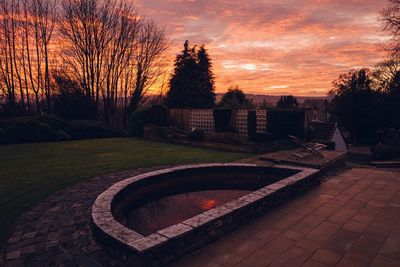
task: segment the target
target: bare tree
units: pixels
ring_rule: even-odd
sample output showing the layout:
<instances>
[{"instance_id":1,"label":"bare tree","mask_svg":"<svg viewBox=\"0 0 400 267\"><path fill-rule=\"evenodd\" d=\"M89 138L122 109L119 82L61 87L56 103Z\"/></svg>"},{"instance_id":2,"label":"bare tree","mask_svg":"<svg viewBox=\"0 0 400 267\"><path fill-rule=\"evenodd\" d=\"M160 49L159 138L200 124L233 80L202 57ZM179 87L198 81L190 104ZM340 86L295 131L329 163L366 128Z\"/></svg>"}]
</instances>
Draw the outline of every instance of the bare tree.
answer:
<instances>
[{"instance_id":1,"label":"bare tree","mask_svg":"<svg viewBox=\"0 0 400 267\"><path fill-rule=\"evenodd\" d=\"M389 0L390 5L382 10L380 20L382 24L383 30L390 34L392 37L391 41L387 44L385 48L392 53L399 53L400 49L400 0Z\"/></svg>"},{"instance_id":2,"label":"bare tree","mask_svg":"<svg viewBox=\"0 0 400 267\"><path fill-rule=\"evenodd\" d=\"M136 72L135 85L131 101L131 109L134 110L140 105L143 98L150 88L151 88L158 82L160 82L159 78L165 73L166 60L165 53L169 46L165 33L164 28L157 26L152 20L147 20L142 24L136 57Z\"/></svg>"},{"instance_id":3,"label":"bare tree","mask_svg":"<svg viewBox=\"0 0 400 267\"><path fill-rule=\"evenodd\" d=\"M0 79L2 91L6 92L9 105L14 110L18 101L22 109L31 111L31 92L35 93L36 103L36 111L40 113L41 109L40 103L46 104L46 110L49 111L51 103L50 82L50 66L49 59L50 55L49 46L55 23L56 12L55 1L51 0L0 0L0 7L1 16L0 25L0 61L1 65L0 70Z\"/></svg>"},{"instance_id":4,"label":"bare tree","mask_svg":"<svg viewBox=\"0 0 400 267\"><path fill-rule=\"evenodd\" d=\"M104 1L92 0L88 1L80 0L64 0L62 15L60 21L60 31L67 42L64 51L64 59L67 63L76 80L81 81L86 93L91 96L92 101L99 107L99 101L102 100L103 116L107 123L111 124L117 111L122 105L125 122L128 110L128 104L139 105L145 93L157 80L162 73L162 59L167 46L164 30L151 21L141 19L133 5L123 0L108 0Z\"/></svg>"},{"instance_id":5,"label":"bare tree","mask_svg":"<svg viewBox=\"0 0 400 267\"><path fill-rule=\"evenodd\" d=\"M377 64L372 75L374 81L375 87L376 88L382 91L387 91L389 88L398 77L400 73L400 59L398 56L394 56Z\"/></svg>"}]
</instances>

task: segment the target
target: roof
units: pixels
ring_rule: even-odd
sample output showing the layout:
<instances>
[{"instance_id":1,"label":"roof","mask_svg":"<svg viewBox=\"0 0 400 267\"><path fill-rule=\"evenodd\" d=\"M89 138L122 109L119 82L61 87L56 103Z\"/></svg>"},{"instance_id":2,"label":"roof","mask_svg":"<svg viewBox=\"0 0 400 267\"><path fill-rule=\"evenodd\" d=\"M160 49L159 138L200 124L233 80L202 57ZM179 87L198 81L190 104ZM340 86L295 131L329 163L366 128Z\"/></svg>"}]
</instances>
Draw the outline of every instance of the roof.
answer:
<instances>
[{"instance_id":1,"label":"roof","mask_svg":"<svg viewBox=\"0 0 400 267\"><path fill-rule=\"evenodd\" d=\"M336 123L330 122L311 122L310 121L309 126L313 128L313 133L312 131L313 139L323 141L327 141L327 142L331 141L331 139L334 133L337 126Z\"/></svg>"}]
</instances>

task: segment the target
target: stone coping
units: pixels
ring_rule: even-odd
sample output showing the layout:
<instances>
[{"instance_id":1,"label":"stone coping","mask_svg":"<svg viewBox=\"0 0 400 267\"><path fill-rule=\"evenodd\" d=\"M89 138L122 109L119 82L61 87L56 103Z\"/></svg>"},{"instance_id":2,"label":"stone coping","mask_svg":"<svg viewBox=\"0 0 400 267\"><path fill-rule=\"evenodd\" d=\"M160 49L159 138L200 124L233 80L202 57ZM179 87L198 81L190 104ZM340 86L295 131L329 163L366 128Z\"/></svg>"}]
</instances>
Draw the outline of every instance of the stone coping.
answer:
<instances>
[{"instance_id":1,"label":"stone coping","mask_svg":"<svg viewBox=\"0 0 400 267\"><path fill-rule=\"evenodd\" d=\"M269 161L280 164L287 164L292 165L303 166L309 168L324 170L327 170L332 168L339 164L345 165L347 152L343 152L326 150L318 151L324 155L323 159L318 157L308 158L295 158L292 154L300 150L297 149L293 150L280 151L267 154L260 156L259 159L262 160Z\"/></svg>"},{"instance_id":2,"label":"stone coping","mask_svg":"<svg viewBox=\"0 0 400 267\"><path fill-rule=\"evenodd\" d=\"M108 237L119 242L132 251L140 254L148 251L166 243L171 240L179 238L191 232L197 228L207 223L218 219L239 209L252 204L255 202L273 195L278 191L290 185L297 183L318 172L320 170L308 168L283 165L276 165L272 168L298 170L299 172L295 174L227 203L204 212L182 222L160 230L147 236L144 236L137 232L123 225L114 218L112 211L113 200L124 188L141 180L155 176L177 172L184 170L191 170L204 168L223 167L263 167L256 164L240 163L213 163L209 164L200 164L179 166L141 174L121 181L114 184L98 196L92 207L92 220L95 226Z\"/></svg>"}]
</instances>

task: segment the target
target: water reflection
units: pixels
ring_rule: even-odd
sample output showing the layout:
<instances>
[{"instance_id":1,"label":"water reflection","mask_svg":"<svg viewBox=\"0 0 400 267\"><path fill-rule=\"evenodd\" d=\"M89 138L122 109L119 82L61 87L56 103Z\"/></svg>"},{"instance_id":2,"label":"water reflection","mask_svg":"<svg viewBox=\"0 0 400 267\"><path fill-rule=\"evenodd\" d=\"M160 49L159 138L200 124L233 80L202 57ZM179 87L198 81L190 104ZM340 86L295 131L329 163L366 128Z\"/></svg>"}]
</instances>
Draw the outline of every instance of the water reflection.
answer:
<instances>
[{"instance_id":1,"label":"water reflection","mask_svg":"<svg viewBox=\"0 0 400 267\"><path fill-rule=\"evenodd\" d=\"M144 235L147 235L174 224L181 222L194 216L200 213L233 200L249 193L251 190L204 190L206 191L188 192L165 197L149 202L135 209L131 210L127 217L127 226Z\"/></svg>"}]
</instances>

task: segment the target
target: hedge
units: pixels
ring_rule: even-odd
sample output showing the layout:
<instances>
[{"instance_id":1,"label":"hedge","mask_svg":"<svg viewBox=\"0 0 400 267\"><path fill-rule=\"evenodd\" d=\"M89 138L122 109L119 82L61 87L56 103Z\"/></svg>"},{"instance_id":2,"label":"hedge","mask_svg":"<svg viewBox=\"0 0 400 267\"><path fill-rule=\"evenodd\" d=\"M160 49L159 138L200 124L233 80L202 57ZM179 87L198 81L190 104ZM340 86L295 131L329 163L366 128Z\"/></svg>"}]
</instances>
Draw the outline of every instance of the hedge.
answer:
<instances>
[{"instance_id":1,"label":"hedge","mask_svg":"<svg viewBox=\"0 0 400 267\"><path fill-rule=\"evenodd\" d=\"M302 138L304 137L305 119L305 110L301 109L270 109L267 113L267 131L279 138L285 138L289 135L293 135Z\"/></svg>"},{"instance_id":2,"label":"hedge","mask_svg":"<svg viewBox=\"0 0 400 267\"><path fill-rule=\"evenodd\" d=\"M150 107L144 107L132 113L129 120L129 134L132 136L143 137L144 126L150 124L158 126L167 126L169 117L168 113L168 109L164 106L160 105L154 105Z\"/></svg>"},{"instance_id":3,"label":"hedge","mask_svg":"<svg viewBox=\"0 0 400 267\"><path fill-rule=\"evenodd\" d=\"M257 129L257 122L256 111L254 110L249 110L247 114L247 130L248 136L251 136L255 134Z\"/></svg>"},{"instance_id":4,"label":"hedge","mask_svg":"<svg viewBox=\"0 0 400 267\"><path fill-rule=\"evenodd\" d=\"M214 124L216 133L217 132L228 132L231 130L230 123L232 115L232 110L230 109L214 109L213 112Z\"/></svg>"}]
</instances>

